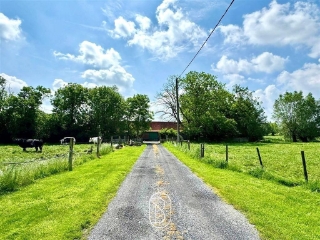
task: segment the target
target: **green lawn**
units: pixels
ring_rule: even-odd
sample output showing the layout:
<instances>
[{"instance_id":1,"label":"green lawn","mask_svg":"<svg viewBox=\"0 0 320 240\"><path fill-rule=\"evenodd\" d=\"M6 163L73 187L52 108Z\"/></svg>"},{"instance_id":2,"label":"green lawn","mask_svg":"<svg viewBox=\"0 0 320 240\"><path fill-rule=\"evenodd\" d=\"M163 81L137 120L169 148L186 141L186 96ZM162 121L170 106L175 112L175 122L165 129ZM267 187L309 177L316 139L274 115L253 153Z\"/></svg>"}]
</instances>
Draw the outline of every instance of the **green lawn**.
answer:
<instances>
[{"instance_id":1,"label":"green lawn","mask_svg":"<svg viewBox=\"0 0 320 240\"><path fill-rule=\"evenodd\" d=\"M269 140L268 138L267 142L249 143L228 143L228 168L238 171L249 172L260 177L263 172L265 178L274 179L287 185L300 185L305 182L301 156L301 151L304 151L307 165L308 175L310 182L319 186L319 192L320 190L320 142L300 143L288 143L282 141L281 138ZM214 165L218 165L226 161L226 144L205 144L205 157L202 161L210 162ZM178 147L186 153L189 153L193 156L200 156L200 144L191 144L191 150L189 151L185 142L183 145ZM264 167L264 172L258 171L261 169L256 148L258 148L261 156ZM272 141L268 144L268 140Z\"/></svg>"},{"instance_id":2,"label":"green lawn","mask_svg":"<svg viewBox=\"0 0 320 240\"><path fill-rule=\"evenodd\" d=\"M76 168L71 172L65 172L42 179L38 180L34 183L21 189L18 191L0 196L0 239L79 239L83 238L99 219L106 208L108 204L115 195L121 183L145 148L145 145L138 147L126 147L94 160L87 162Z\"/></svg>"},{"instance_id":3,"label":"green lawn","mask_svg":"<svg viewBox=\"0 0 320 240\"><path fill-rule=\"evenodd\" d=\"M205 181L210 186L227 202L231 204L245 214L251 223L255 225L263 239L286 240L296 239L303 240L320 239L320 226L319 222L320 216L320 194L309 190L301 186L293 187L289 187L264 179L259 179L245 173L216 168L211 164L205 161L201 161L192 157L170 143L165 143L164 146L175 155L197 175Z\"/></svg>"}]
</instances>

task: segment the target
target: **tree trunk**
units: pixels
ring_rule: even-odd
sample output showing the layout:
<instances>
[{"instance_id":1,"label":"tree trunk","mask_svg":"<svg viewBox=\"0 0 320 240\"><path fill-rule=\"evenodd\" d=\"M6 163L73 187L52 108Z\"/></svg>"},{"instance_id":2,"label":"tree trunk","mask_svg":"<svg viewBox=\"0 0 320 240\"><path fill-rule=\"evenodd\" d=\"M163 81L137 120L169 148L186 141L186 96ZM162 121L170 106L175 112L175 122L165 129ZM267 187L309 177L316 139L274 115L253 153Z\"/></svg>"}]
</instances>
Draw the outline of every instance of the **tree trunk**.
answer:
<instances>
[{"instance_id":1,"label":"tree trunk","mask_svg":"<svg viewBox=\"0 0 320 240\"><path fill-rule=\"evenodd\" d=\"M293 142L297 142L297 138L296 134L292 134L292 138Z\"/></svg>"}]
</instances>

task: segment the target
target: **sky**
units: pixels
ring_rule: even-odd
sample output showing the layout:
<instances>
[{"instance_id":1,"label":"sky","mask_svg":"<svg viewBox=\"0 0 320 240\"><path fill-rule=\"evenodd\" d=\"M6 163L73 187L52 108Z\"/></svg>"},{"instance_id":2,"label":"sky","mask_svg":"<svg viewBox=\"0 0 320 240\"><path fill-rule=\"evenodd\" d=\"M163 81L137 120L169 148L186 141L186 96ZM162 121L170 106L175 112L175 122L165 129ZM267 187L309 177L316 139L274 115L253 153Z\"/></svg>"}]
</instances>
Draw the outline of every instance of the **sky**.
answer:
<instances>
[{"instance_id":1,"label":"sky","mask_svg":"<svg viewBox=\"0 0 320 240\"><path fill-rule=\"evenodd\" d=\"M155 111L160 108L156 103L156 96L162 89L168 78L174 75L183 76L190 71L206 72L216 76L218 81L224 83L229 90L236 84L249 88L262 104L268 119L272 120L273 103L279 96L287 91L301 91L305 94L311 92L316 99L320 99L320 0L305 1L295 0L236 0L197 56L187 69L183 72L225 12L232 0L114 0L110 1L92 0L0 0L0 75L7 80L7 90L15 94L24 86L43 86L54 91L68 83L78 83L90 88L97 86L117 86L121 95L127 98L137 94L147 94L151 102L151 110ZM50 112L52 107L48 98L40 108L46 112ZM156 115L154 120L165 120Z\"/></svg>"}]
</instances>

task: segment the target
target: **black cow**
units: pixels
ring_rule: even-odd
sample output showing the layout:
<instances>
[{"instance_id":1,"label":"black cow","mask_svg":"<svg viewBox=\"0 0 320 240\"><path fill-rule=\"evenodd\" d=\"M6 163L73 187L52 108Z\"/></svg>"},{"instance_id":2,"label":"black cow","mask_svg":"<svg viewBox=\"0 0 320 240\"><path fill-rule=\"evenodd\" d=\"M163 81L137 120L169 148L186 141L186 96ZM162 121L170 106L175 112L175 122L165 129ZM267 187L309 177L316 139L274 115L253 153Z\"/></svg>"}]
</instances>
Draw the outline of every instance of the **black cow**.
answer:
<instances>
[{"instance_id":1,"label":"black cow","mask_svg":"<svg viewBox=\"0 0 320 240\"><path fill-rule=\"evenodd\" d=\"M34 147L37 152L39 147L40 151L41 152L42 152L43 140L35 139L14 139L14 142L18 144L22 149L23 147L23 151L26 151L26 148L32 148Z\"/></svg>"}]
</instances>

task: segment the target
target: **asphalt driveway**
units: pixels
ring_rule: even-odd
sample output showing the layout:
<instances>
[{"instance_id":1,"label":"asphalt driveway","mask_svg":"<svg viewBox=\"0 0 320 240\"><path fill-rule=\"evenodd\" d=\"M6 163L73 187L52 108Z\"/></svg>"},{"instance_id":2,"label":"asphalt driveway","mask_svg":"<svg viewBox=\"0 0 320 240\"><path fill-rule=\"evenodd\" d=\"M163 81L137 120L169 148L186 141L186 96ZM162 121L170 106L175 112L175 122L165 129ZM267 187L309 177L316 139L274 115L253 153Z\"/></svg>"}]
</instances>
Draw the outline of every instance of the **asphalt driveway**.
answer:
<instances>
[{"instance_id":1,"label":"asphalt driveway","mask_svg":"<svg viewBox=\"0 0 320 240\"><path fill-rule=\"evenodd\" d=\"M109 205L107 210L89 235L89 239L136 239L213 239L217 240L224 239L243 239L247 240L252 239L259 239L258 231L249 223L245 217L231 206L222 201L212 190L197 177L182 163L161 145L148 145L146 149L137 161L130 173L122 184L116 196Z\"/></svg>"}]
</instances>

